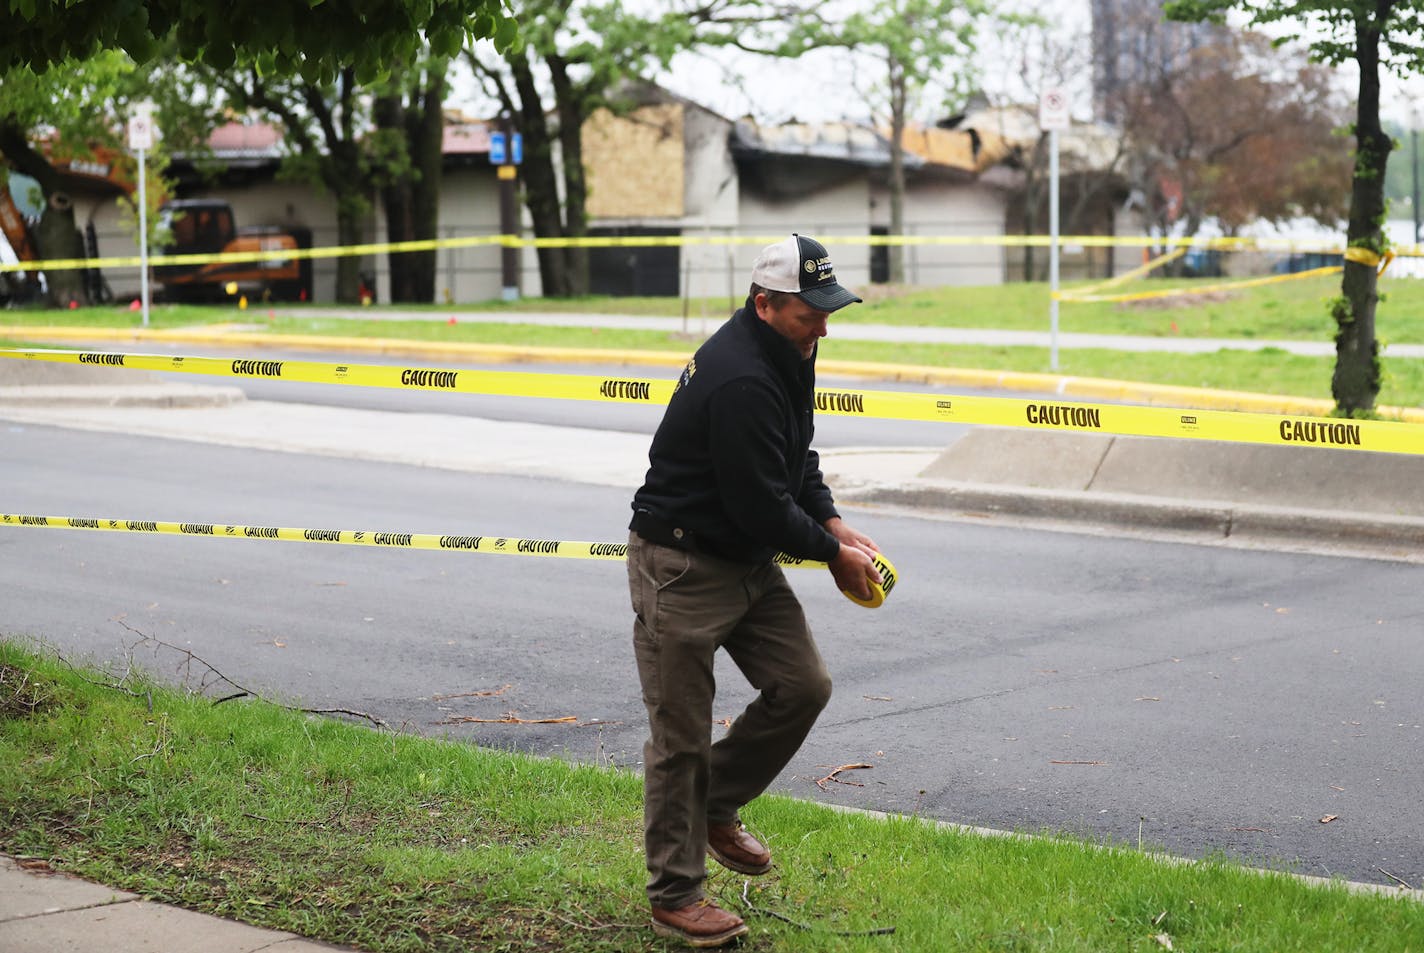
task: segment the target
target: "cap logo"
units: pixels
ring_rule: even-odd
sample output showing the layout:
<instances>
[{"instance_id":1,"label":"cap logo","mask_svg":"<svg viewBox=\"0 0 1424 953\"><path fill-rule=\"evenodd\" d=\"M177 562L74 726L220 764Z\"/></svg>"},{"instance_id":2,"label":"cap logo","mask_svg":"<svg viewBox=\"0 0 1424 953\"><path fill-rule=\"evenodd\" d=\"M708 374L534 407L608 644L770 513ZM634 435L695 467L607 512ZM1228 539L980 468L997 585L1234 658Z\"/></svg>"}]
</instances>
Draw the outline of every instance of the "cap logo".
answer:
<instances>
[{"instance_id":1,"label":"cap logo","mask_svg":"<svg viewBox=\"0 0 1424 953\"><path fill-rule=\"evenodd\" d=\"M804 269L809 273L814 273L817 269L817 264L815 260L809 259L804 262Z\"/></svg>"}]
</instances>

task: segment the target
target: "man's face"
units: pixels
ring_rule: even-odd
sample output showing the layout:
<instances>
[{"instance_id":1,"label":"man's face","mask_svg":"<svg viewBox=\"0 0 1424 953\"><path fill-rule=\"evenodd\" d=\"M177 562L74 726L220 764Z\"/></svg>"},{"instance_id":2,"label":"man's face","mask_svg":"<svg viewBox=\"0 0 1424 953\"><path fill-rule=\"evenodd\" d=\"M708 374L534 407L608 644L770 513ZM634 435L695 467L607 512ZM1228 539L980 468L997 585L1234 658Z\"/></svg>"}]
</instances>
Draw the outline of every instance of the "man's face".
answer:
<instances>
[{"instance_id":1,"label":"man's face","mask_svg":"<svg viewBox=\"0 0 1424 953\"><path fill-rule=\"evenodd\" d=\"M782 298L779 304L773 306L765 294L758 293L754 302L758 316L792 344L805 360L812 356L818 340L827 335L829 313L814 309L797 296L789 295Z\"/></svg>"}]
</instances>

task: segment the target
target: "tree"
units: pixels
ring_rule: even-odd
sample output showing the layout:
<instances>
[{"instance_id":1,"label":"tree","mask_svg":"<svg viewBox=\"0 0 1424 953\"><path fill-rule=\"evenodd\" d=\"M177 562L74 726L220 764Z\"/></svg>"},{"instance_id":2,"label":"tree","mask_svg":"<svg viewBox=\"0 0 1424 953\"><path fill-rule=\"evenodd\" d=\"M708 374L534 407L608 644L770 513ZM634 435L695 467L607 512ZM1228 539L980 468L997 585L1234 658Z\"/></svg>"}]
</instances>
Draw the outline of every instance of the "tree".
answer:
<instances>
[{"instance_id":1,"label":"tree","mask_svg":"<svg viewBox=\"0 0 1424 953\"><path fill-rule=\"evenodd\" d=\"M30 0L9 0L7 11L0 20L0 74L20 66L38 72L67 61L88 59L103 50L124 50L139 64L164 54L166 42L173 41L177 58L225 71L244 57L259 57L263 74L301 75L312 82L334 82L339 74L349 70L359 82L368 82L385 73L393 63L413 62L426 47L451 56L471 37L491 38L503 49L514 41L518 27L498 0L327 0L319 2L274 3L269 0L227 0L220 9L202 0L87 0L81 5Z\"/></svg>"},{"instance_id":2,"label":"tree","mask_svg":"<svg viewBox=\"0 0 1424 953\"><path fill-rule=\"evenodd\" d=\"M1047 234L1050 187L1049 133L1038 128L1038 100L1049 87L1070 90L1070 98L1086 102L1084 78L1091 76L1092 59L1087 24L1071 31L1051 25L1054 2L1043 0L1025 7L1026 16L1016 22L1005 23L998 33L1000 47L1008 53L985 66L986 72L1000 71L991 84L999 90L996 113L998 125L992 129L1010 144L1010 161L1022 174L1022 187L1010 201L1021 205L1021 229L1024 236ZM1121 187L1120 167L1125 157L1125 140L1107 125L1076 122L1060 141L1060 211L1063 234L1112 233L1115 223L1109 212L1105 223L1103 209ZM1046 281L1049 263L1046 255L1041 262L1030 243L1022 248L1023 280ZM1109 274L1112 260L1110 249L1107 257Z\"/></svg>"},{"instance_id":3,"label":"tree","mask_svg":"<svg viewBox=\"0 0 1424 953\"><path fill-rule=\"evenodd\" d=\"M983 0L875 0L865 9L856 10L844 19L831 22L814 9L793 29L780 54L795 56L814 48L837 47L865 51L879 60L885 71L880 97L890 122L890 235L904 235L905 171L903 137L910 112L933 86L941 95L934 108L943 115L946 103L968 92L969 72L980 28L990 19L991 7ZM890 282L904 282L903 247L892 244L889 248Z\"/></svg>"},{"instance_id":4,"label":"tree","mask_svg":"<svg viewBox=\"0 0 1424 953\"><path fill-rule=\"evenodd\" d=\"M380 190L390 242L427 240L438 238L439 198L442 171L444 122L443 105L446 92L449 59L433 56L411 67L394 71L378 92L373 104L373 122L393 148L404 152L387 165L388 173ZM434 251L389 253L390 297L393 302L431 303L435 299L437 255Z\"/></svg>"},{"instance_id":5,"label":"tree","mask_svg":"<svg viewBox=\"0 0 1424 953\"><path fill-rule=\"evenodd\" d=\"M643 78L657 66L665 67L676 53L704 44L745 46L744 29L780 16L754 0L672 0L665 12L649 16L631 14L620 1L576 3L571 0L526 0L516 9L523 44L500 52L482 45L466 50L466 61L507 120L524 136L524 159L521 172L524 199L536 237L577 239L587 235L587 187L582 159L582 126L597 108L606 107L619 111L634 105L622 95L629 82ZM543 293L554 298L588 293L588 251L573 244L566 247L540 247L538 254Z\"/></svg>"},{"instance_id":6,"label":"tree","mask_svg":"<svg viewBox=\"0 0 1424 953\"><path fill-rule=\"evenodd\" d=\"M1341 294L1329 307L1336 326L1336 362L1331 385L1338 413L1352 417L1372 412L1380 387L1380 367L1376 325L1379 261L1387 249L1385 183L1389 152L1394 146L1380 122L1380 68L1414 72L1424 68L1424 2L1411 0L1170 0L1164 8L1172 19L1223 22L1228 11L1242 10L1252 27L1291 22L1310 29L1311 34L1323 37L1308 44L1313 57L1334 67L1353 62L1359 72L1353 130L1355 148Z\"/></svg>"},{"instance_id":7,"label":"tree","mask_svg":"<svg viewBox=\"0 0 1424 953\"><path fill-rule=\"evenodd\" d=\"M1112 106L1129 142L1135 188L1157 233L1165 234L1174 227L1186 236L1196 235L1207 218L1216 221L1228 235L1259 219L1279 223L1306 216L1329 226L1338 225L1347 214L1346 193L1339 186L1350 170L1349 146L1336 133L1346 118L1330 73L1289 48L1276 49L1260 34L1221 31L1215 42L1196 47L1173 62L1154 63L1147 82L1126 85Z\"/></svg>"},{"instance_id":8,"label":"tree","mask_svg":"<svg viewBox=\"0 0 1424 953\"><path fill-rule=\"evenodd\" d=\"M221 72L205 68L209 81L227 92L238 111L257 110L279 123L292 150L283 162L282 175L292 180L305 182L332 195L336 204L338 246L351 246L365 243L365 224L373 209L373 199L378 189L406 174L410 162L402 130L374 127L371 116L372 90L358 84L354 68L341 69L334 82L312 81L298 76L269 76L250 61L240 69ZM336 300L347 304L360 301L360 260L348 254L337 259Z\"/></svg>"}]
</instances>

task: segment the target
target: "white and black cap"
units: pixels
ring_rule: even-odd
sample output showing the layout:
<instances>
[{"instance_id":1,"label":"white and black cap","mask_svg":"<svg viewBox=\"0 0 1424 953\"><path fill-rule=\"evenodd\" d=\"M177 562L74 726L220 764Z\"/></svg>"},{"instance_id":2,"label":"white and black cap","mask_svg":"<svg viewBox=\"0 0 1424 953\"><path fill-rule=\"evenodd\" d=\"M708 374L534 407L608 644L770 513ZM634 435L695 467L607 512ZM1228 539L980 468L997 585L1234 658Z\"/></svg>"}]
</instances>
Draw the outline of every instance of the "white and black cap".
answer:
<instances>
[{"instance_id":1,"label":"white and black cap","mask_svg":"<svg viewBox=\"0 0 1424 953\"><path fill-rule=\"evenodd\" d=\"M767 290L794 293L814 309L829 313L862 300L837 283L830 258L824 246L816 240L793 233L789 238L763 248L753 266L750 282Z\"/></svg>"}]
</instances>

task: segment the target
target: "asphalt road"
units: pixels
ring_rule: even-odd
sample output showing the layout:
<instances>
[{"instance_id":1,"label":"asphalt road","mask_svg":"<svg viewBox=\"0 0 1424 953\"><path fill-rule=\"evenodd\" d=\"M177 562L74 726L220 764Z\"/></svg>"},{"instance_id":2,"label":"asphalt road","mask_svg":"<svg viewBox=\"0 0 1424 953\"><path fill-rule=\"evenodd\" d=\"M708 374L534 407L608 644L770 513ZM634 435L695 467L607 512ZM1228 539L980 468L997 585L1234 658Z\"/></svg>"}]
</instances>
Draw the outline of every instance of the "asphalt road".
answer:
<instances>
[{"instance_id":1,"label":"asphalt road","mask_svg":"<svg viewBox=\"0 0 1424 953\"><path fill-rule=\"evenodd\" d=\"M793 574L837 683L833 702L776 789L804 797L998 828L1065 830L1197 856L1221 851L1250 863L1379 883L1424 882L1424 768L1417 756L1424 719L1417 568L1400 564L1048 532L859 509L849 514L893 555L902 578L886 608L868 612L844 600L820 571ZM20 528L0 529L0 581L6 631L43 639L69 655L119 661L141 633L194 653L243 686L307 705L356 708L413 731L637 769L644 728L628 644L630 617L621 564ZM424 532L622 540L629 493L619 489L0 423L1 511ZM137 660L167 677L200 680L202 667L174 650L134 649ZM717 718L733 716L750 697L738 673L724 665ZM576 717L579 724L489 724L512 712L525 719ZM823 783L835 766L870 764Z\"/></svg>"}]
</instances>

